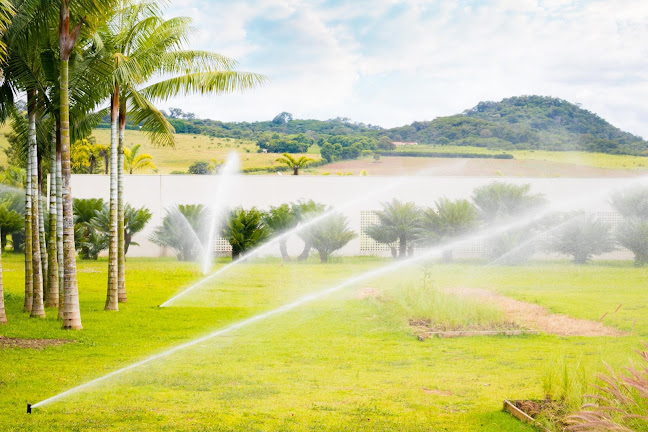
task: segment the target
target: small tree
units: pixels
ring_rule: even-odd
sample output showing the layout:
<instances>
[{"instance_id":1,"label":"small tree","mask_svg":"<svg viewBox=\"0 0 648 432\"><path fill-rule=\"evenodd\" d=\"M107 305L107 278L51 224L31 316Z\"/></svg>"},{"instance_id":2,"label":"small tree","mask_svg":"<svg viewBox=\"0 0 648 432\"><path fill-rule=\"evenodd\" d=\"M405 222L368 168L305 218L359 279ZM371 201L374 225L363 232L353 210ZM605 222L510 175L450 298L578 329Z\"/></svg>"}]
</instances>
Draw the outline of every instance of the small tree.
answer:
<instances>
[{"instance_id":1,"label":"small tree","mask_svg":"<svg viewBox=\"0 0 648 432\"><path fill-rule=\"evenodd\" d=\"M152 216L152 214L146 207L136 208L132 207L130 204L126 204L125 207L124 230L124 240L125 254L127 254L130 244L139 245L132 241L133 236L142 230L146 225ZM110 232L110 216L108 207L104 207L90 222L92 228L106 235Z\"/></svg>"},{"instance_id":2,"label":"small tree","mask_svg":"<svg viewBox=\"0 0 648 432\"><path fill-rule=\"evenodd\" d=\"M399 258L404 258L408 255L413 255L413 243L421 239L423 234L421 212L420 208L411 202L403 203L396 199L383 204L383 210L374 212L380 221L375 228L364 231L377 242L382 242L386 240L390 240L395 237L398 239ZM377 235L380 230L384 232Z\"/></svg>"},{"instance_id":3,"label":"small tree","mask_svg":"<svg viewBox=\"0 0 648 432\"><path fill-rule=\"evenodd\" d=\"M132 147L132 149L124 148L124 168L129 174L133 174L134 172L143 171L148 169L153 170L157 169L153 161L153 156L146 153L138 154L141 146L139 144Z\"/></svg>"},{"instance_id":4,"label":"small tree","mask_svg":"<svg viewBox=\"0 0 648 432\"><path fill-rule=\"evenodd\" d=\"M435 203L435 208L429 208L422 213L422 225L424 232L424 243L428 243L444 242L464 234L476 227L478 218L477 211L471 202L464 200L460 200L452 201L446 198L442 198ZM444 261L451 262L453 258L453 249L448 249L444 251Z\"/></svg>"},{"instance_id":5,"label":"small tree","mask_svg":"<svg viewBox=\"0 0 648 432\"><path fill-rule=\"evenodd\" d=\"M304 168L314 160L305 156L301 156L299 159L295 159L294 157L287 153L283 153L281 158L276 159L276 161L287 166L292 169L295 176L299 175L299 169Z\"/></svg>"},{"instance_id":6,"label":"small tree","mask_svg":"<svg viewBox=\"0 0 648 432\"><path fill-rule=\"evenodd\" d=\"M522 214L530 212L547 202L542 194L531 194L529 184L520 185L498 182L494 182L475 189L471 197L477 208L480 219L488 224L501 223L513 220ZM538 227L532 224L514 230L510 230L489 240L487 254L489 258L499 260L505 257L501 262L512 265L521 263L529 259L535 251L534 247L522 247L523 243L535 233Z\"/></svg>"},{"instance_id":7,"label":"small tree","mask_svg":"<svg viewBox=\"0 0 648 432\"><path fill-rule=\"evenodd\" d=\"M199 238L204 238L207 232L207 211L203 205L177 205L167 209L161 225L156 228L150 238L150 241L162 247L168 247L176 251L177 256L180 261L190 261L195 260L202 248Z\"/></svg>"},{"instance_id":8,"label":"small tree","mask_svg":"<svg viewBox=\"0 0 648 432\"><path fill-rule=\"evenodd\" d=\"M232 259L237 259L241 254L258 245L268 238L271 231L264 223L264 213L254 208L247 210L240 207L230 211L230 217L223 228L222 233L223 238L227 240L232 247Z\"/></svg>"},{"instance_id":9,"label":"small tree","mask_svg":"<svg viewBox=\"0 0 648 432\"><path fill-rule=\"evenodd\" d=\"M513 217L542 205L546 202L545 198L540 194L530 194L530 184L518 185L499 182L494 182L489 184L475 189L472 196L472 199L476 206L482 219L487 222L495 221Z\"/></svg>"},{"instance_id":10,"label":"small tree","mask_svg":"<svg viewBox=\"0 0 648 432\"><path fill-rule=\"evenodd\" d=\"M108 206L104 203L103 199L76 199L73 201L75 242L75 247L82 259L87 259L96 260L99 253L107 248L109 239L107 234L101 232L97 232L91 221L101 213L109 211Z\"/></svg>"},{"instance_id":11,"label":"small tree","mask_svg":"<svg viewBox=\"0 0 648 432\"><path fill-rule=\"evenodd\" d=\"M641 267L648 264L648 219L644 220L637 218L625 218L619 225L616 234L617 241L624 247L628 249L634 253L634 263L636 267Z\"/></svg>"},{"instance_id":12,"label":"small tree","mask_svg":"<svg viewBox=\"0 0 648 432\"><path fill-rule=\"evenodd\" d=\"M648 263L648 187L637 187L618 191L612 196L611 200L613 205L620 214L624 217L623 221L619 224L616 235L618 242L624 247L632 251L635 256L635 266L640 267Z\"/></svg>"},{"instance_id":13,"label":"small tree","mask_svg":"<svg viewBox=\"0 0 648 432\"><path fill-rule=\"evenodd\" d=\"M614 247L612 236L610 232L610 226L606 223L592 216L574 219L566 224L560 229L555 231L551 236L550 245L551 249L559 253L573 256L574 263L579 264L584 264L594 256L613 251Z\"/></svg>"},{"instance_id":14,"label":"small tree","mask_svg":"<svg viewBox=\"0 0 648 432\"><path fill-rule=\"evenodd\" d=\"M328 216L321 221L316 223L304 230L304 234L310 241L312 245L318 252L322 263L327 263L330 255L343 247L351 240L357 236L348 226L348 220L345 216L336 213Z\"/></svg>"},{"instance_id":15,"label":"small tree","mask_svg":"<svg viewBox=\"0 0 648 432\"><path fill-rule=\"evenodd\" d=\"M268 213L264 214L264 223L272 232L276 236L281 235L297 226L298 220L296 215L292 210L290 204L283 204L277 207L271 207ZM284 238L279 241L279 246L282 257L284 261L290 261L290 257L287 250L287 238Z\"/></svg>"},{"instance_id":16,"label":"small tree","mask_svg":"<svg viewBox=\"0 0 648 432\"><path fill-rule=\"evenodd\" d=\"M199 161L195 162L190 166L188 170L189 174L198 175L207 175L212 173L210 170L210 166L209 162L203 161Z\"/></svg>"},{"instance_id":17,"label":"small tree","mask_svg":"<svg viewBox=\"0 0 648 432\"><path fill-rule=\"evenodd\" d=\"M638 218L644 220L648 220L648 187L635 187L633 188L628 188L623 190L617 191L612 195L611 200L612 204L621 215L627 218Z\"/></svg>"},{"instance_id":18,"label":"small tree","mask_svg":"<svg viewBox=\"0 0 648 432\"><path fill-rule=\"evenodd\" d=\"M292 204L291 209L296 218L298 223L301 224L307 223L311 219L320 215L326 211L326 207L324 204L318 203L312 200L304 201L303 200ZM299 230L297 233L300 238L304 241L304 247L298 258L299 261L306 260L309 256L312 245L309 237L304 235L303 230Z\"/></svg>"}]
</instances>

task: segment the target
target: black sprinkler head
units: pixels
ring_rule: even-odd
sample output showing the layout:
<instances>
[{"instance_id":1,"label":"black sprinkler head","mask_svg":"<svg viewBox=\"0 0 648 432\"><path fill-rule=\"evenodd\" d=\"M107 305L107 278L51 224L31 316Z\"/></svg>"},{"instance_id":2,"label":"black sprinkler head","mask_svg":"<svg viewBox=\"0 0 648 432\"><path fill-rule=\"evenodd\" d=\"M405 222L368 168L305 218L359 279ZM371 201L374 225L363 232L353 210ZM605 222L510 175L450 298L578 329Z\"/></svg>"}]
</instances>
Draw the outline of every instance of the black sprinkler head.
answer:
<instances>
[{"instance_id":1,"label":"black sprinkler head","mask_svg":"<svg viewBox=\"0 0 648 432\"><path fill-rule=\"evenodd\" d=\"M27 413L30 414L31 414L32 410L30 409L32 409L32 405L28 403L27 406Z\"/></svg>"}]
</instances>

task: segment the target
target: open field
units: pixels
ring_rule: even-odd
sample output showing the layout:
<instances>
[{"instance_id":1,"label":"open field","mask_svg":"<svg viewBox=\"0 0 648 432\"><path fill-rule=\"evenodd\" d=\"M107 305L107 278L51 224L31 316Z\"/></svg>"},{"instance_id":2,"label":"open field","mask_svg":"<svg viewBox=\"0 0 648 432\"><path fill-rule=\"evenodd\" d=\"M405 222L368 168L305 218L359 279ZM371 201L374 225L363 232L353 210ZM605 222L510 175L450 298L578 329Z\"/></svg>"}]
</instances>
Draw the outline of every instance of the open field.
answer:
<instances>
[{"instance_id":1,"label":"open field","mask_svg":"<svg viewBox=\"0 0 648 432\"><path fill-rule=\"evenodd\" d=\"M514 177L626 177L648 174L648 169L636 170L603 168L581 164L531 159L475 159L411 157L382 157L376 162L370 157L359 159L336 162L309 170L318 174L341 175L360 175L364 169L368 175L406 175L423 174L445 176L466 176L489 177L497 176Z\"/></svg>"},{"instance_id":2,"label":"open field","mask_svg":"<svg viewBox=\"0 0 648 432\"><path fill-rule=\"evenodd\" d=\"M167 259L129 259L129 302L117 313L103 313L106 262L79 262L79 283L84 330L76 333L59 330L52 310L46 320L29 320L22 312L22 256L7 253L3 260L9 324L0 328L0 335L11 337L69 339L75 342L41 349L0 348L0 422L5 430L325 430L529 431L500 410L503 398L542 398L542 379L563 361L591 372L600 369L603 359L614 366L625 365L648 334L648 273L625 262L599 262L580 267L564 262L533 263L522 267L484 268L482 262L413 266L394 275L365 281L334 295L202 343L86 389L63 400L35 409L31 416L23 414L27 402L34 403L227 324L286 303L306 293L334 285L348 277L391 262L376 258L338 258L328 265L310 262L283 264L274 258L243 264L183 298L175 307L157 308L159 304L198 277L196 266ZM456 316L465 317L454 325L500 323L501 311L442 295L426 308L419 290L425 280L426 289L480 288L546 307L547 311L595 321L608 312L602 323L628 333L618 337L567 337L550 335L417 340L408 319L426 317L443 323Z\"/></svg>"},{"instance_id":3,"label":"open field","mask_svg":"<svg viewBox=\"0 0 648 432\"><path fill-rule=\"evenodd\" d=\"M176 134L176 148L166 148L151 145L146 135L139 131L126 130L126 147L130 148L137 144L141 145L140 153L148 153L152 155L159 173L168 174L174 171L182 171L186 172L191 164L197 161L224 161L232 150L239 154L242 168L274 166L280 166L275 160L281 155L257 153L258 148L255 142L251 141L226 138L212 138L205 135ZM109 144L110 140L110 129L97 129L92 133L98 143ZM319 159L319 155L308 154L312 159Z\"/></svg>"}]
</instances>

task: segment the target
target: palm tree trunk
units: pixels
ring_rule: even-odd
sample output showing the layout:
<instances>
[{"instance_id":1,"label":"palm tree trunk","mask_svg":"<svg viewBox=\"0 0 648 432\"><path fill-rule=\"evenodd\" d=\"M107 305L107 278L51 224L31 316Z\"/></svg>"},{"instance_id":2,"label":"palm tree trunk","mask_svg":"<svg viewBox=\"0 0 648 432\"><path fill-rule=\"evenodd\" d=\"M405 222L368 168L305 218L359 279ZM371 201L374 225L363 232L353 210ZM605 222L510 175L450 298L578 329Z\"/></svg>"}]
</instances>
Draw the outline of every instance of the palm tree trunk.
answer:
<instances>
[{"instance_id":1,"label":"palm tree trunk","mask_svg":"<svg viewBox=\"0 0 648 432\"><path fill-rule=\"evenodd\" d=\"M46 299L49 288L47 276L48 274L48 262L44 212L47 207L46 202L47 202L46 187L44 184L44 180L42 166L42 156L37 153L38 169L39 214L39 238L40 256L42 271L43 287L44 297Z\"/></svg>"},{"instance_id":2,"label":"palm tree trunk","mask_svg":"<svg viewBox=\"0 0 648 432\"><path fill-rule=\"evenodd\" d=\"M407 242L405 236L401 236L399 239L399 258L406 258L407 250Z\"/></svg>"},{"instance_id":3,"label":"palm tree trunk","mask_svg":"<svg viewBox=\"0 0 648 432\"><path fill-rule=\"evenodd\" d=\"M24 248L25 258L25 287L24 312L28 312L31 313L33 300L33 283L32 260L32 230L31 226L32 222L31 205L31 195L32 191L31 178L32 164L29 155L29 143L28 146L28 156L26 159L26 179L25 202L25 235L24 240L25 244Z\"/></svg>"},{"instance_id":4,"label":"palm tree trunk","mask_svg":"<svg viewBox=\"0 0 648 432\"><path fill-rule=\"evenodd\" d=\"M69 68L68 64L69 52L65 53L62 48L60 75L60 90L61 100L60 104L62 176L63 208L63 239L64 261L64 300L63 329L82 329L78 293L76 263L76 254L74 240L74 222L71 189L70 134L69 127ZM61 18L64 19L64 9L67 10L68 29L69 27L69 13L68 4L63 0L61 8L62 9ZM66 26L62 25L63 32L67 33Z\"/></svg>"},{"instance_id":5,"label":"palm tree trunk","mask_svg":"<svg viewBox=\"0 0 648 432\"><path fill-rule=\"evenodd\" d=\"M29 126L28 141L28 156L31 161L31 204L32 258L33 290L33 299L30 317L45 317L45 312L43 299L42 267L40 250L39 211L39 204L40 198L38 188L38 170L37 151L36 128L36 90L28 90L28 122Z\"/></svg>"},{"instance_id":6,"label":"palm tree trunk","mask_svg":"<svg viewBox=\"0 0 648 432\"><path fill-rule=\"evenodd\" d=\"M104 310L109 311L114 311L118 310L118 257L117 253L118 243L118 234L117 181L118 124L119 102L119 88L116 86L111 98L111 137L110 160L110 223L109 246L108 278L106 302Z\"/></svg>"},{"instance_id":7,"label":"palm tree trunk","mask_svg":"<svg viewBox=\"0 0 648 432\"><path fill-rule=\"evenodd\" d=\"M0 324L4 324L7 323L6 313L5 310L4 299L2 271L2 263L1 259L2 253L2 248L0 248Z\"/></svg>"},{"instance_id":8,"label":"palm tree trunk","mask_svg":"<svg viewBox=\"0 0 648 432\"><path fill-rule=\"evenodd\" d=\"M285 239L280 241L279 248L280 246L280 252L283 260L287 262L291 261L290 257L287 250L287 239Z\"/></svg>"},{"instance_id":9,"label":"palm tree trunk","mask_svg":"<svg viewBox=\"0 0 648 432\"><path fill-rule=\"evenodd\" d=\"M58 319L63 319L64 303L64 272L63 239L63 199L61 153L61 144L60 123L57 119L56 163L56 237L57 251L58 273L59 299L59 308Z\"/></svg>"},{"instance_id":10,"label":"palm tree trunk","mask_svg":"<svg viewBox=\"0 0 648 432\"><path fill-rule=\"evenodd\" d=\"M48 289L46 299L46 307L59 307L58 259L57 252L57 210L56 206L57 202L57 169L56 146L56 132L54 132L50 148L50 164L49 199L49 219L48 234L49 238L48 247Z\"/></svg>"},{"instance_id":11,"label":"palm tree trunk","mask_svg":"<svg viewBox=\"0 0 648 432\"><path fill-rule=\"evenodd\" d=\"M125 271L125 214L124 189L124 148L126 117L126 107L124 102L120 103L119 120L119 138L117 155L118 157L117 163L118 167L118 224L118 302L127 302Z\"/></svg>"},{"instance_id":12,"label":"palm tree trunk","mask_svg":"<svg viewBox=\"0 0 648 432\"><path fill-rule=\"evenodd\" d=\"M305 243L304 248L300 255L298 257L298 261L302 261L308 259L312 245L312 243L308 240L304 240Z\"/></svg>"}]
</instances>

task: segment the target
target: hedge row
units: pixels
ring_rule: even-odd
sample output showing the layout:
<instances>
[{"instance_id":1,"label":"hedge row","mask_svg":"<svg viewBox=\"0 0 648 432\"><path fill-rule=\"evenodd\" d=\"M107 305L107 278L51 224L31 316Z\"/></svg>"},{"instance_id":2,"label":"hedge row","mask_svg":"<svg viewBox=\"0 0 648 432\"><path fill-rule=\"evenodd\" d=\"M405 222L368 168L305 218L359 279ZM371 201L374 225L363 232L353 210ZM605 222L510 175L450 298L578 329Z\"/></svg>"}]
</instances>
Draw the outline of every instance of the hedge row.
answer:
<instances>
[{"instance_id":1,"label":"hedge row","mask_svg":"<svg viewBox=\"0 0 648 432\"><path fill-rule=\"evenodd\" d=\"M450 158L472 158L495 159L514 159L514 155L507 153L494 154L472 153L446 152L409 151L378 151L377 153L383 156L415 157L427 157Z\"/></svg>"}]
</instances>

